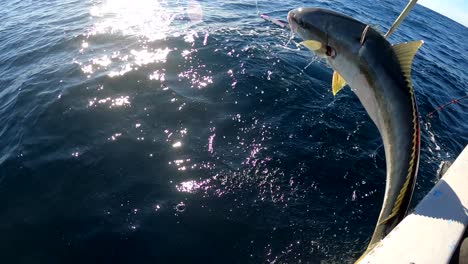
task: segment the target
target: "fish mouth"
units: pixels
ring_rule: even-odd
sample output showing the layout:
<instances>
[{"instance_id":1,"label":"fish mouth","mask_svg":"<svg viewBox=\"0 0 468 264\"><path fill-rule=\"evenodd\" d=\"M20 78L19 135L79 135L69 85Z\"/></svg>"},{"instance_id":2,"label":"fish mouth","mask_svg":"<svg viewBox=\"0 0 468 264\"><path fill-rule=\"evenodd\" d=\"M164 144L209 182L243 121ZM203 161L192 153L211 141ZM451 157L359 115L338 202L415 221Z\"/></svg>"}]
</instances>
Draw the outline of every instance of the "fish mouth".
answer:
<instances>
[{"instance_id":1,"label":"fish mouth","mask_svg":"<svg viewBox=\"0 0 468 264\"><path fill-rule=\"evenodd\" d=\"M289 11L288 14L287 19L290 25L290 27L293 33L297 33L297 31L299 27L300 23L301 24L303 23L298 19L296 9Z\"/></svg>"}]
</instances>

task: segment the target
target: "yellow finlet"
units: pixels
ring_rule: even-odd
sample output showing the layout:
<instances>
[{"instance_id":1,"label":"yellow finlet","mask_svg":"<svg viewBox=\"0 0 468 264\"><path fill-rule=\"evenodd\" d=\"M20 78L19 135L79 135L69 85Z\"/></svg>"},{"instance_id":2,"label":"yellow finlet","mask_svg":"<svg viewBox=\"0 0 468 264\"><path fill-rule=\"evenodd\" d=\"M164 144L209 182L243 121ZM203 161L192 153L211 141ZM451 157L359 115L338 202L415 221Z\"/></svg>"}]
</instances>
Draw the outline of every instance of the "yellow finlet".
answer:
<instances>
[{"instance_id":1,"label":"yellow finlet","mask_svg":"<svg viewBox=\"0 0 468 264\"><path fill-rule=\"evenodd\" d=\"M332 92L334 96L346 85L346 82L342 76L336 71L334 71L332 81Z\"/></svg>"},{"instance_id":2,"label":"yellow finlet","mask_svg":"<svg viewBox=\"0 0 468 264\"><path fill-rule=\"evenodd\" d=\"M417 41L407 42L394 45L393 44L393 48L399 60L404 74L410 84L411 84L411 68L414 57L419 48L424 44L424 41L420 40Z\"/></svg>"},{"instance_id":3,"label":"yellow finlet","mask_svg":"<svg viewBox=\"0 0 468 264\"><path fill-rule=\"evenodd\" d=\"M302 42L299 43L302 45L313 51L315 51L321 49L322 45L322 43L318 41L310 40L306 40Z\"/></svg>"}]
</instances>

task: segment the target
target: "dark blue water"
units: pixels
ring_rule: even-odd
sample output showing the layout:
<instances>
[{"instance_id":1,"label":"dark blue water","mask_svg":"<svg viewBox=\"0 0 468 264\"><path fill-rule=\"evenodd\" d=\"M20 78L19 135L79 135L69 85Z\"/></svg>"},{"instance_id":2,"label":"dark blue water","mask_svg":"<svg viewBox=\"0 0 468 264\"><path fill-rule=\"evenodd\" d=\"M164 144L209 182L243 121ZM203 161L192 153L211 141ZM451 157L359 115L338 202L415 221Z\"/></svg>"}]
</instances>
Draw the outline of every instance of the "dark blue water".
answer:
<instances>
[{"instance_id":1,"label":"dark blue water","mask_svg":"<svg viewBox=\"0 0 468 264\"><path fill-rule=\"evenodd\" d=\"M291 33L261 20L258 12L284 19L289 10L301 6L316 6L334 9L376 26L384 33L405 5L407 1L294 1L161 1L77 1L34 1L3 0L0 12L0 245L0 262L6 263L287 263L350 262L360 255L370 239L381 205L385 183L385 160L380 136L355 95L348 89L333 97L330 90L332 70L322 62L314 60L310 52L288 42ZM468 142L468 102L461 102L429 118L425 116L436 107L467 93L468 29L422 6L417 6L391 39L393 43L421 39L426 42L414 60L413 76L423 131L420 168L413 204L420 200L436 181L436 170L443 160L453 160Z\"/></svg>"}]
</instances>

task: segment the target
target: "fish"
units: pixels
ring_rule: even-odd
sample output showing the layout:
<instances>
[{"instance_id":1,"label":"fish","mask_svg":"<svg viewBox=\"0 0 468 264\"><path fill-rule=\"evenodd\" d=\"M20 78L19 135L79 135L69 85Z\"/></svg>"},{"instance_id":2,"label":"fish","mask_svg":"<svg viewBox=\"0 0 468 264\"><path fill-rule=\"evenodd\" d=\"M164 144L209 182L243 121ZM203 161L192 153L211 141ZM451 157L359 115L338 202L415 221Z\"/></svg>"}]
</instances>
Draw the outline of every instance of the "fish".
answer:
<instances>
[{"instance_id":1,"label":"fish","mask_svg":"<svg viewBox=\"0 0 468 264\"><path fill-rule=\"evenodd\" d=\"M349 16L330 10L319 8L300 8L289 11L288 16L291 30L303 39L301 44L311 50L319 57L325 59L334 70L332 78L332 92L334 96L348 85L358 98L378 130L383 142L386 164L386 184L382 207L372 236L363 256L370 252L406 215L414 189L418 171L420 152L420 130L419 117L415 95L411 78L411 67L415 55L424 42L420 40L401 43L393 45L387 41L385 37L372 27Z\"/></svg>"}]
</instances>

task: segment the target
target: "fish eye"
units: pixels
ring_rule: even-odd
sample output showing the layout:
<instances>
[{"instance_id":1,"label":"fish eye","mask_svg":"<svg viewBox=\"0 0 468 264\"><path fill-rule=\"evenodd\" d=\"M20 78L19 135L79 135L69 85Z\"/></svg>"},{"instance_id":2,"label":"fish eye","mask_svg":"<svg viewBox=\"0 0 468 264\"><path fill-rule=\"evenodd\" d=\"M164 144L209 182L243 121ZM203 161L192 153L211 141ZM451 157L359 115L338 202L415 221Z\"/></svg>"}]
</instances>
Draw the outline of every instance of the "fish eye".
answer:
<instances>
[{"instance_id":1,"label":"fish eye","mask_svg":"<svg viewBox=\"0 0 468 264\"><path fill-rule=\"evenodd\" d=\"M336 52L335 49L334 49L331 47L327 45L326 48L326 55L333 58L336 56Z\"/></svg>"}]
</instances>

